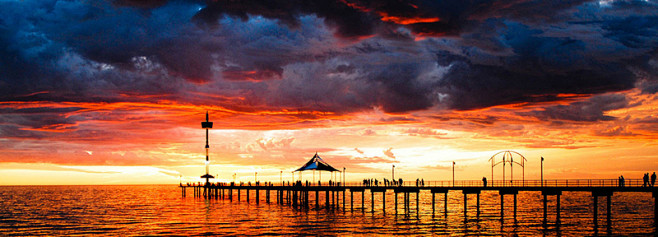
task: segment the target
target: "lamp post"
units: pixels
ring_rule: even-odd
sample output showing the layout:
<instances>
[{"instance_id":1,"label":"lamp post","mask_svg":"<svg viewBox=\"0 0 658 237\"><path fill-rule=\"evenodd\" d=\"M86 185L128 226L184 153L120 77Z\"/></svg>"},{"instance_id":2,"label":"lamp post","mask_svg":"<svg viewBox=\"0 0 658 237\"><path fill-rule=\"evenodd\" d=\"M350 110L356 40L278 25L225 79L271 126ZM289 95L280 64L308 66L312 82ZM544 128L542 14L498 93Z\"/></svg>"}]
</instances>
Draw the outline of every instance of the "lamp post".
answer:
<instances>
[{"instance_id":1,"label":"lamp post","mask_svg":"<svg viewBox=\"0 0 658 237\"><path fill-rule=\"evenodd\" d=\"M283 185L282 176L282 172L283 172L281 169L280 174L280 181L282 187Z\"/></svg>"},{"instance_id":2,"label":"lamp post","mask_svg":"<svg viewBox=\"0 0 658 237\"><path fill-rule=\"evenodd\" d=\"M453 160L452 165L452 178L453 180L452 185L454 188L455 184L455 163Z\"/></svg>"},{"instance_id":3,"label":"lamp post","mask_svg":"<svg viewBox=\"0 0 658 237\"><path fill-rule=\"evenodd\" d=\"M543 176L544 178L543 173L543 165L544 159L542 155L541 160L541 184L542 188L544 186L544 182L543 181L544 179Z\"/></svg>"},{"instance_id":4,"label":"lamp post","mask_svg":"<svg viewBox=\"0 0 658 237\"><path fill-rule=\"evenodd\" d=\"M395 180L394 175L394 171L395 165L392 165L392 181L394 181Z\"/></svg>"},{"instance_id":5,"label":"lamp post","mask_svg":"<svg viewBox=\"0 0 658 237\"><path fill-rule=\"evenodd\" d=\"M345 186L345 177L346 173L345 175L346 169L344 166L343 171L343 186Z\"/></svg>"}]
</instances>

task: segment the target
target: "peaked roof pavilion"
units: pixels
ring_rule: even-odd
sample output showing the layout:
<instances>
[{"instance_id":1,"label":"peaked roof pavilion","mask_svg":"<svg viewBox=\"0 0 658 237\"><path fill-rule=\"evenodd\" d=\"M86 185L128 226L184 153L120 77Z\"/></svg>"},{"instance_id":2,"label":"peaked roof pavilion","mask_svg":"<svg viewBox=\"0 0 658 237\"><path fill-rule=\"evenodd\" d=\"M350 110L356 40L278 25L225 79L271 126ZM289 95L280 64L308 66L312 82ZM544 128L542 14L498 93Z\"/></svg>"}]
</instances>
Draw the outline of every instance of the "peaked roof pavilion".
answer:
<instances>
[{"instance_id":1,"label":"peaked roof pavilion","mask_svg":"<svg viewBox=\"0 0 658 237\"><path fill-rule=\"evenodd\" d=\"M327 171L333 172L335 171L340 172L340 171L336 169L323 160L316 152L314 156L305 164L300 168L296 170L295 171L295 172L300 171L312 170Z\"/></svg>"}]
</instances>

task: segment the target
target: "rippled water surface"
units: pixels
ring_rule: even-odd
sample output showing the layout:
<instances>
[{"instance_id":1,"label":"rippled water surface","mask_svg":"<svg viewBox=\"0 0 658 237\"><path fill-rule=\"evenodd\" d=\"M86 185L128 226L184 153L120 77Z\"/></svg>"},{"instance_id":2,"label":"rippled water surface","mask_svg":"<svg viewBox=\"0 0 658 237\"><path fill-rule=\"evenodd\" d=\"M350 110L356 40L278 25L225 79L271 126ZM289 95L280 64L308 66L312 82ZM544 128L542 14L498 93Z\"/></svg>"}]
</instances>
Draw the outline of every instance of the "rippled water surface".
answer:
<instances>
[{"instance_id":1,"label":"rippled water surface","mask_svg":"<svg viewBox=\"0 0 658 237\"><path fill-rule=\"evenodd\" d=\"M256 205L254 191L248 204L242 192L242 200L205 200L192 197L192 189L187 190L188 197L183 198L177 186L162 185L158 186L50 186L0 187L0 235L109 235L279 235L383 235L398 234L421 235L518 235L522 236L545 235L553 236L558 235L578 236L587 235L638 235L653 236L655 232L653 212L654 200L650 193L616 193L612 198L612 222L609 227L606 222L606 197L599 198L599 227L594 229L592 197L588 192L565 192L561 197L561 225L542 226L543 212L543 197L537 192L519 192L517 222L513 218L513 195L506 195L504 218L500 214L500 197L497 192L484 191L481 195L481 217L476 217L476 195L468 195L468 217L464 217L463 194L455 190L449 193L448 214L444 213L443 194L436 195L436 212L432 214L431 195L428 190L420 193L419 211L416 207L416 196L412 193L409 211L403 208L401 194L397 196L400 200L397 216L394 207L394 195L392 191L387 192L385 213L383 209L381 193L375 193L375 211L372 210L370 193L365 191L365 208L361 210L361 193L354 193L354 212L350 206L350 195L348 191L345 208L329 210L324 207L324 193L320 194L321 205L319 210L315 209L315 194L310 195L310 209L299 209L276 204L273 191L270 205L266 203L264 190L260 195L261 202ZM555 223L555 196L549 196L549 223Z\"/></svg>"}]
</instances>

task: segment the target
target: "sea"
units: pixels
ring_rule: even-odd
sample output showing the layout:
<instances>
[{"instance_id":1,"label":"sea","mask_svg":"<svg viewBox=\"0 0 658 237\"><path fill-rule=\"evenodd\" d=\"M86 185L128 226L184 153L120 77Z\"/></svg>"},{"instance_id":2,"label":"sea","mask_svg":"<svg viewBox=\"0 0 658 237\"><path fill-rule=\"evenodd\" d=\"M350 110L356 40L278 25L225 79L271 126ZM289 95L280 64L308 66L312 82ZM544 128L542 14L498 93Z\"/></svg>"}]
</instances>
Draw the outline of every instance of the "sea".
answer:
<instances>
[{"instance_id":1,"label":"sea","mask_svg":"<svg viewBox=\"0 0 658 237\"><path fill-rule=\"evenodd\" d=\"M324 193L320 193L321 204L319 210L315 208L315 195L311 193L309 209L277 204L274 191L269 204L263 190L260 199L257 204L253 190L248 203L243 190L240 202L235 194L233 200L195 198L190 188L184 198L178 185L102 185L98 186L0 186L0 236L227 236L297 236L301 235L344 236L379 236L400 235L423 236L436 235L469 236L656 236L656 225L653 214L654 200L650 193L615 193L612 197L611 224L606 221L606 197L598 198L598 227L594 225L592 193L580 192L564 192L561 198L561 224L556 225L556 196L548 196L548 225L543 225L543 196L538 192L519 192L517 218L513 218L513 195L505 195L503 219L500 210L500 195L494 191L483 191L480 197L480 217L476 216L476 195L467 195L467 216L464 218L463 194L459 191L451 191L448 195L448 213L444 212L443 194L436 195L436 207L432 211L432 194L428 191L420 191L417 210L415 194L411 194L409 210L402 205L403 195L399 195L398 209L396 214L393 191L386 192L386 203L384 211L381 193L375 193L375 205L372 209L370 192L366 191L363 206L361 202L361 193L354 193L354 202L350 204L350 192L346 193L347 200L344 210L342 203L336 208L325 208Z\"/></svg>"}]
</instances>

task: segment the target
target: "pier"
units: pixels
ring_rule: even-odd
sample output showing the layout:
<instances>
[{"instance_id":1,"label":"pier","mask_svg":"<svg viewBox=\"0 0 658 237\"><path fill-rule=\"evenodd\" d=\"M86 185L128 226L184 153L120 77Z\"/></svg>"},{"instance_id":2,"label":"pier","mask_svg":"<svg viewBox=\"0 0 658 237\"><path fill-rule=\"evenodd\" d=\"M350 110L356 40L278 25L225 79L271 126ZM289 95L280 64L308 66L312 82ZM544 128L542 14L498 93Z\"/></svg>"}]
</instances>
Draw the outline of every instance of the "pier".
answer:
<instances>
[{"instance_id":1,"label":"pier","mask_svg":"<svg viewBox=\"0 0 658 237\"><path fill-rule=\"evenodd\" d=\"M432 197L431 206L433 216L437 211L436 195L443 196L443 213L447 218L450 191L461 192L463 199L463 210L464 222L469 219L468 195L476 195L475 218L480 219L480 196L482 192L497 192L500 197L500 220L504 221L505 217L505 196L512 195L513 199L512 209L514 222L517 220L518 198L519 192L539 192L544 198L536 201L543 202L543 219L541 223L545 226L551 224L559 226L561 222L561 195L565 192L584 192L592 194L592 202L582 205L593 205L592 214L594 228L598 229L599 223L598 206L600 197L606 199L606 224L609 229L612 224L611 220L612 200L613 193L630 192L651 193L654 200L654 225L658 226L658 189L648 182L648 174L642 179L625 180L622 176L618 179L573 179L545 180L543 174L544 157L541 157L541 180L525 180L525 164L527 160L521 153L508 150L495 153L489 160L491 164L491 179L488 183L486 178L477 181L469 180L455 181L454 176L455 163L453 160L453 181L430 181L426 182L422 179L414 181L395 180L395 165L392 165L391 181L377 182L345 183L345 167L342 171L333 167L321 158L317 153L301 167L293 172L293 182L280 182L276 185L270 182L259 183L256 172L254 185L241 183L213 183L208 180L214 178L209 172L209 143L208 130L214 126L209 120L209 115L206 111L206 121L201 123L206 132L205 157L206 174L201 176L205 183L180 185L182 196L187 197L187 188L192 189L194 198L215 199L224 199L242 201L243 192L247 203L250 202L251 192L255 197L254 202L260 205L262 192L265 196L265 202L270 204L272 195L276 197L276 203L297 208L309 208L313 206L317 209L324 208L334 210L346 211L347 199L345 194L349 191L349 210L354 212L354 194L361 198L361 207L356 208L366 212L366 192L370 193L370 212L375 213L377 202L375 195L381 195L382 213L386 214L386 198L389 193L393 194L395 215L399 210L399 196L403 196L401 205L405 214L410 214L412 198L414 201L416 214L420 214L420 192L430 192ZM549 196L555 199L555 222L549 223L548 212L549 208L548 203ZM319 181L315 183L315 171L319 173L321 181L322 171L330 172L332 178L324 185ZM494 167L502 165L502 180L494 180ZM515 164L522 169L522 180L515 180L513 169ZM313 180L302 182L303 171L313 171ZM510 180L505 180L506 164L510 167ZM334 172L342 174L342 182L334 176ZM295 182L294 172L299 172L298 178ZM324 200L320 199L320 193L324 193ZM656 182L653 176L651 183Z\"/></svg>"},{"instance_id":2,"label":"pier","mask_svg":"<svg viewBox=\"0 0 658 237\"><path fill-rule=\"evenodd\" d=\"M274 203L299 208L309 208L313 206L317 209L324 208L333 210L352 211L356 208L362 212L366 212L366 207L370 207L370 212L375 212L375 205L382 205L383 214L386 214L386 199L389 194L395 201L395 215L400 209L398 203L399 201L403 212L408 214L413 200L417 214L420 209L419 192L430 192L432 197L431 206L433 215L437 210L436 194L443 199L443 214L447 216L448 212L448 192L453 191L462 192L464 208L463 213L465 222L469 215L467 195L476 195L475 216L480 218L480 195L482 191L497 192L500 196L500 219L504 218L506 210L510 208L504 201L505 195L512 195L514 200L512 205L513 219L517 221L517 196L519 192L540 192L544 198L538 202L543 202L543 225L559 225L561 221L560 195L564 192L586 192L591 194L593 202L582 205L594 205L592 216L595 229L599 226L599 197L606 199L606 226L611 226L611 211L612 203L611 198L615 193L632 192L651 193L654 200L654 220L658 225L658 187L643 186L643 180L626 180L621 187L616 179L591 179L589 180L528 180L523 181L519 180L502 182L490 181L487 186L481 181L427 181L425 186L417 186L412 182L407 182L397 186L368 186L356 183L348 183L344 185L338 183L334 186L304 185L299 181L294 185L275 185L271 183L264 185L246 185L219 183L180 185L182 196L186 196L187 189L193 189L195 198L216 199L224 199L241 201L243 194L247 202L251 202L250 195L255 196L254 203L259 204L261 200L260 195L265 194L265 203ZM555 222L549 223L548 212L549 208L555 208ZM555 207L548 207L548 197L555 198ZM361 199L361 207L354 207L355 193L357 199ZM378 204L374 195L382 195L382 202ZM324 200L320 200L320 193L324 194ZM277 201L270 201L274 195ZM345 197L349 195L349 202Z\"/></svg>"}]
</instances>

